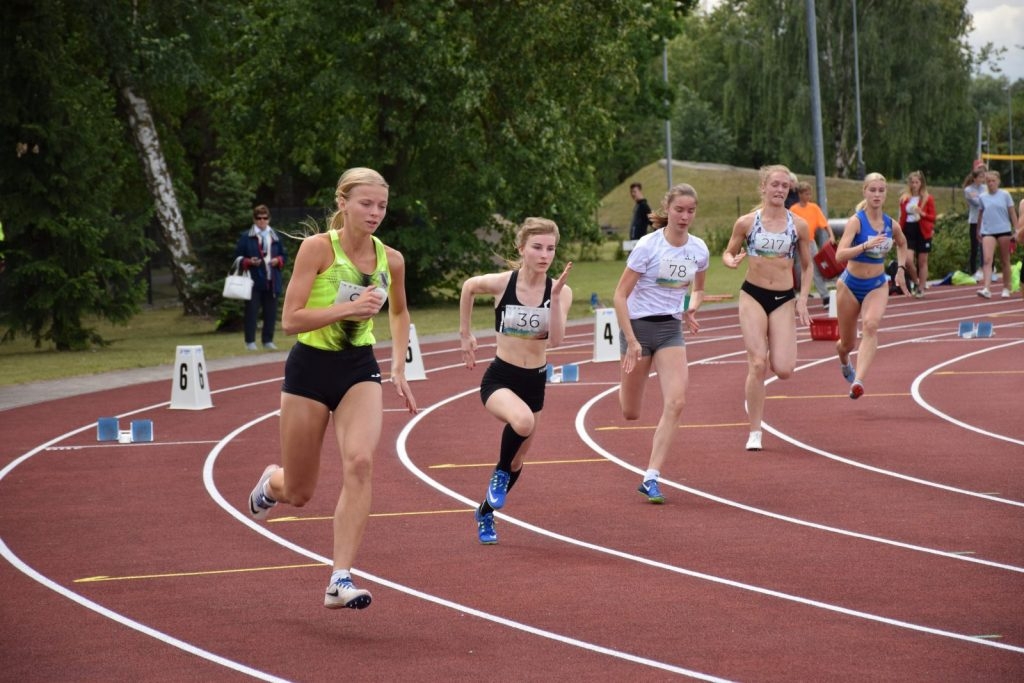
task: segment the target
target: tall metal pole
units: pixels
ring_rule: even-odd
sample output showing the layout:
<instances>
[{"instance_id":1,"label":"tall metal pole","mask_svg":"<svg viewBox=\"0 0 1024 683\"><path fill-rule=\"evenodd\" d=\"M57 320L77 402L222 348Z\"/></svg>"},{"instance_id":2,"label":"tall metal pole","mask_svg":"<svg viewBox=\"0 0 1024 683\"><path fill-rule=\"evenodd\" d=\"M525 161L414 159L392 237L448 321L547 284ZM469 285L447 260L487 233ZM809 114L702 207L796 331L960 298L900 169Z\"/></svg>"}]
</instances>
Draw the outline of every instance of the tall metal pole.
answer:
<instances>
[{"instance_id":1,"label":"tall metal pole","mask_svg":"<svg viewBox=\"0 0 1024 683\"><path fill-rule=\"evenodd\" d=\"M1011 156L1010 161L1010 187L1016 187L1014 176L1013 145L1013 119L1012 96L1012 81L1008 85L1008 101L1009 117L1008 121L1009 131L1009 155Z\"/></svg>"},{"instance_id":2,"label":"tall metal pole","mask_svg":"<svg viewBox=\"0 0 1024 683\"><path fill-rule=\"evenodd\" d=\"M667 183L667 188L671 189L673 186L672 165L673 167L672 154L671 131L670 112L665 121L665 148ZM667 40L663 47L663 78L667 87L669 83L668 74L667 47Z\"/></svg>"},{"instance_id":3,"label":"tall metal pole","mask_svg":"<svg viewBox=\"0 0 1024 683\"><path fill-rule=\"evenodd\" d=\"M859 61L857 19L857 0L852 0L853 26L854 79L856 108L855 106L856 118L856 125L857 143L856 147L857 157L857 178L861 180L865 177L866 170L863 159L861 113L861 101L859 79Z\"/></svg>"},{"instance_id":4,"label":"tall metal pole","mask_svg":"<svg viewBox=\"0 0 1024 683\"><path fill-rule=\"evenodd\" d=\"M817 54L815 0L806 0L806 15L808 39L808 59L811 93L811 106L815 163L816 187L818 203L824 214L828 216L825 176L819 76Z\"/></svg>"}]
</instances>

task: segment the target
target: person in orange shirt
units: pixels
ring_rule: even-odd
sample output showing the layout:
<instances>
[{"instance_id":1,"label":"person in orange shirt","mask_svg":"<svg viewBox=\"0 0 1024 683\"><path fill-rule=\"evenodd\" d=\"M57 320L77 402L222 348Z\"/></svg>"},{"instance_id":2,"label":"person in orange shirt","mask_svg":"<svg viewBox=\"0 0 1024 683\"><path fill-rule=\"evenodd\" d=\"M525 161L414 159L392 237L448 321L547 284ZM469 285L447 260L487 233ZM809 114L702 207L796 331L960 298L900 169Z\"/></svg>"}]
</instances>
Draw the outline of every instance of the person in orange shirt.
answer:
<instances>
[{"instance_id":1,"label":"person in orange shirt","mask_svg":"<svg viewBox=\"0 0 1024 683\"><path fill-rule=\"evenodd\" d=\"M805 181L799 181L797 185L798 201L789 207L790 211L803 219L807 224L809 234L805 235L808 241L812 263L812 271L815 287L822 300L823 306L829 306L829 297L825 279L812 261L818 250L817 235L822 232L826 233L828 241L835 242L836 238L826 218L818 205L811 200L811 185ZM801 267L798 253L796 263L796 287L799 288Z\"/></svg>"},{"instance_id":2,"label":"person in orange shirt","mask_svg":"<svg viewBox=\"0 0 1024 683\"><path fill-rule=\"evenodd\" d=\"M926 181L921 171L914 171L909 174L906 188L899 199L900 211L899 222L909 245L906 269L914 286L913 295L917 298L923 297L928 285L928 256L932 247L932 239L936 215L934 198L927 190Z\"/></svg>"}]
</instances>

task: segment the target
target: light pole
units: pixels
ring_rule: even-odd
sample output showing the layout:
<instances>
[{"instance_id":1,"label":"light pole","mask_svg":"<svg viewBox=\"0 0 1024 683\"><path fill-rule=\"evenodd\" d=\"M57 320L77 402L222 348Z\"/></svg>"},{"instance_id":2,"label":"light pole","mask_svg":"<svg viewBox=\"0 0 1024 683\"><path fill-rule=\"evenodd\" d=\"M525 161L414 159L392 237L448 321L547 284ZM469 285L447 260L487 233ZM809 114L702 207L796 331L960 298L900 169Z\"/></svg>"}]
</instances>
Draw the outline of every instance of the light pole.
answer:
<instances>
[{"instance_id":1,"label":"light pole","mask_svg":"<svg viewBox=\"0 0 1024 683\"><path fill-rule=\"evenodd\" d=\"M866 170L863 160L860 93L859 76L858 36L857 27L857 4L856 0L852 0L853 24L853 42L854 64L856 129L857 141L856 147L857 159L857 177L860 181L864 179Z\"/></svg>"},{"instance_id":2,"label":"light pole","mask_svg":"<svg viewBox=\"0 0 1024 683\"><path fill-rule=\"evenodd\" d=\"M670 113L665 122L666 172L667 186L670 191L673 186L673 179L672 168L673 164L672 155L671 132ZM663 78L667 87L669 83L668 74L667 45L667 40L663 46Z\"/></svg>"},{"instance_id":3,"label":"light pole","mask_svg":"<svg viewBox=\"0 0 1024 683\"><path fill-rule=\"evenodd\" d=\"M817 46L815 0L805 0L805 5L808 40L808 63L810 82L810 97L815 163L816 187L818 203L824 214L828 216L827 198L825 184L824 153L818 62L818 50Z\"/></svg>"},{"instance_id":4,"label":"light pole","mask_svg":"<svg viewBox=\"0 0 1024 683\"><path fill-rule=\"evenodd\" d=\"M1010 163L1010 187L1016 187L1014 176L1013 149L1013 119L1012 96L1012 82L1009 82L1007 87L1008 93L1008 132Z\"/></svg>"}]
</instances>

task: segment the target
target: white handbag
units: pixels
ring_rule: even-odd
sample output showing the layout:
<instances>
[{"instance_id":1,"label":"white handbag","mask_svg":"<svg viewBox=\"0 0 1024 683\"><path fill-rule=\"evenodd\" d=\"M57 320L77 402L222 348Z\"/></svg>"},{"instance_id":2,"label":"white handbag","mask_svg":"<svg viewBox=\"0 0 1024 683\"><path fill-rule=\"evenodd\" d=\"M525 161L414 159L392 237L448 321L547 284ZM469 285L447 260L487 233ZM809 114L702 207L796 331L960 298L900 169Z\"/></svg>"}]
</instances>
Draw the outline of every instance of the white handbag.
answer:
<instances>
[{"instance_id":1,"label":"white handbag","mask_svg":"<svg viewBox=\"0 0 1024 683\"><path fill-rule=\"evenodd\" d=\"M253 284L252 276L246 271L241 271L241 258L237 258L234 263L231 270L225 280L222 294L224 298L231 299L247 300L251 299Z\"/></svg>"}]
</instances>

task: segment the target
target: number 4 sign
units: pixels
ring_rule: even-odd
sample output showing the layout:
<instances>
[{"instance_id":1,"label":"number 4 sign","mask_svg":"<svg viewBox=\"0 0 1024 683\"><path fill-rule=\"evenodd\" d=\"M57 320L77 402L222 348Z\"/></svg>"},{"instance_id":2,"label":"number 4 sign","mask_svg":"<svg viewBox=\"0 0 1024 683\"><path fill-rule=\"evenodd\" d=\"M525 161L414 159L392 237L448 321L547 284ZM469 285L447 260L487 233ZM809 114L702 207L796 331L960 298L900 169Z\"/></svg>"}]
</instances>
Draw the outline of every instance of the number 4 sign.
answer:
<instances>
[{"instance_id":1,"label":"number 4 sign","mask_svg":"<svg viewBox=\"0 0 1024 683\"><path fill-rule=\"evenodd\" d=\"M619 344L619 328L614 308L600 308L595 310L594 348L593 362L620 361Z\"/></svg>"}]
</instances>

